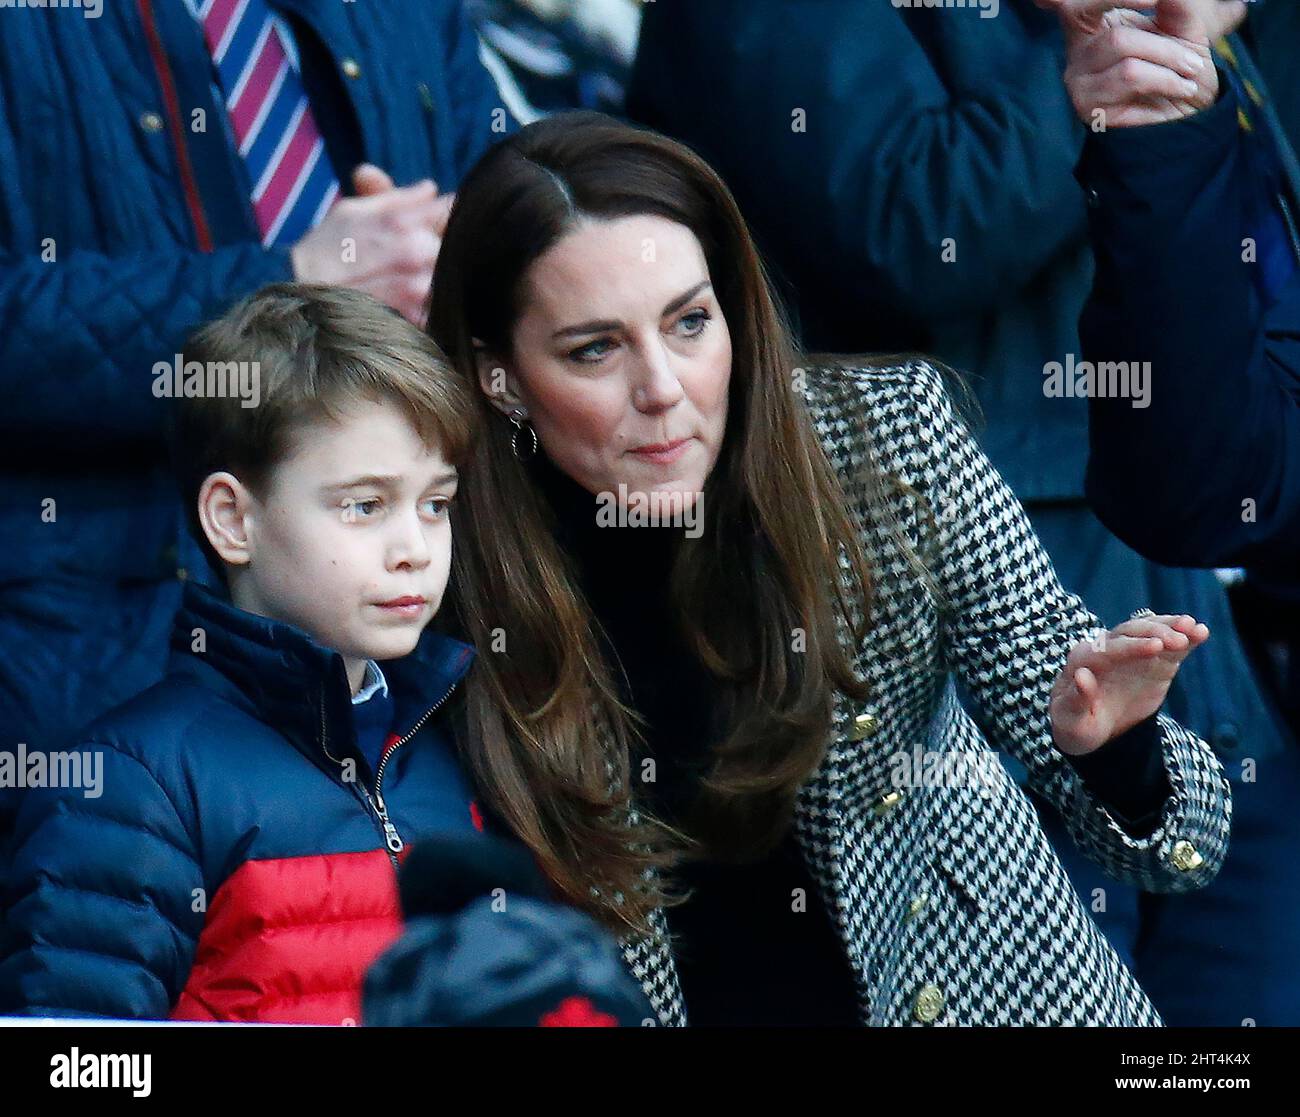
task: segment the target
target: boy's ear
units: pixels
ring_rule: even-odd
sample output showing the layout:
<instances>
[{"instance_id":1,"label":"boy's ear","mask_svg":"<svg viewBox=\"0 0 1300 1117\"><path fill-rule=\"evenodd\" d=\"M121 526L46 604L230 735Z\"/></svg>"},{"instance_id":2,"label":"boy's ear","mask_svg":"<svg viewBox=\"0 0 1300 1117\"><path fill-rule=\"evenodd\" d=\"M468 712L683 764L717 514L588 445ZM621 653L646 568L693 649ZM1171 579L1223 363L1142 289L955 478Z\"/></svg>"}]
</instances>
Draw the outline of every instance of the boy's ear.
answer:
<instances>
[{"instance_id":1,"label":"boy's ear","mask_svg":"<svg viewBox=\"0 0 1300 1117\"><path fill-rule=\"evenodd\" d=\"M249 533L252 496L244 484L230 472L217 472L208 476L202 484L198 497L198 518L208 542L223 562L235 566L246 566L252 559L252 546Z\"/></svg>"},{"instance_id":2,"label":"boy's ear","mask_svg":"<svg viewBox=\"0 0 1300 1117\"><path fill-rule=\"evenodd\" d=\"M477 339L473 339L475 357L480 387L491 405L507 417L514 408L527 409L517 390L517 381L508 363Z\"/></svg>"}]
</instances>

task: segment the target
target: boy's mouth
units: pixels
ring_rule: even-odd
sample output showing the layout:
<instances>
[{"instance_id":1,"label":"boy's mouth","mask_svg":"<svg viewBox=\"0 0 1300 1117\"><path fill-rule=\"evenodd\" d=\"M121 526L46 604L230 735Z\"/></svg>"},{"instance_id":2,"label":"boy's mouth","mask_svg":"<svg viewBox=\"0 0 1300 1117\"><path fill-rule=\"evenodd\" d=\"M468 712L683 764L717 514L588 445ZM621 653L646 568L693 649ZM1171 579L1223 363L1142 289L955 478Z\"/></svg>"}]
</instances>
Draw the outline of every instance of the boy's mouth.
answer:
<instances>
[{"instance_id":1,"label":"boy's mouth","mask_svg":"<svg viewBox=\"0 0 1300 1117\"><path fill-rule=\"evenodd\" d=\"M424 596L407 595L384 602L377 603L377 607L392 615L408 618L418 617L423 611L428 602Z\"/></svg>"}]
</instances>

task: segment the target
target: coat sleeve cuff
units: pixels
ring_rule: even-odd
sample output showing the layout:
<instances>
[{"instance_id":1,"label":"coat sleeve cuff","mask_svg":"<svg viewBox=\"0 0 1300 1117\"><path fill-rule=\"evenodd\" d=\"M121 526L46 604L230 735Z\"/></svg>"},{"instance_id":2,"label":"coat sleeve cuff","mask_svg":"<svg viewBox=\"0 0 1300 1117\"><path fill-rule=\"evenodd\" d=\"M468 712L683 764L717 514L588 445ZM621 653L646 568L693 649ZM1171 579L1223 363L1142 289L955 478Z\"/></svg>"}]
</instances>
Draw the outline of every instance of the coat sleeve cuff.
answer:
<instances>
[{"instance_id":1,"label":"coat sleeve cuff","mask_svg":"<svg viewBox=\"0 0 1300 1117\"><path fill-rule=\"evenodd\" d=\"M1135 837L1149 836L1159 823L1164 804L1172 792L1163 761L1160 727L1156 713L1088 754L1066 757L1091 793L1103 802L1114 817Z\"/></svg>"},{"instance_id":2,"label":"coat sleeve cuff","mask_svg":"<svg viewBox=\"0 0 1300 1117\"><path fill-rule=\"evenodd\" d=\"M1179 168L1177 179L1198 189L1226 159L1239 134L1239 101L1232 84L1220 73L1220 96L1214 104L1195 114L1172 121L1133 127L1112 128L1089 134L1074 177L1089 192L1089 204L1094 208L1105 205L1107 186L1128 181L1132 175L1166 172L1171 165Z\"/></svg>"}]
</instances>

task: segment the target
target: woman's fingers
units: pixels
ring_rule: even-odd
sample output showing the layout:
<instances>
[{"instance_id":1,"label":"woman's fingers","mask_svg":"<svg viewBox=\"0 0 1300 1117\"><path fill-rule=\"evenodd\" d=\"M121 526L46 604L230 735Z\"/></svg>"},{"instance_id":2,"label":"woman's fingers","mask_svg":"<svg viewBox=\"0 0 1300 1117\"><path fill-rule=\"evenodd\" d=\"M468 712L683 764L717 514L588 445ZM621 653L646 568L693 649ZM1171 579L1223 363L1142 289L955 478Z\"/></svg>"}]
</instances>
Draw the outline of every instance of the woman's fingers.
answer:
<instances>
[{"instance_id":1,"label":"woman's fingers","mask_svg":"<svg viewBox=\"0 0 1300 1117\"><path fill-rule=\"evenodd\" d=\"M1100 686L1095 674L1086 666L1075 671L1073 678L1078 696L1085 709L1090 709L1100 694Z\"/></svg>"},{"instance_id":2,"label":"woman's fingers","mask_svg":"<svg viewBox=\"0 0 1300 1117\"><path fill-rule=\"evenodd\" d=\"M1129 620L1104 633L1100 637L1076 644L1067 658L1068 668L1075 671L1085 667L1097 674L1127 661L1159 658L1176 666L1196 647L1209 638L1209 628L1189 615L1162 615Z\"/></svg>"},{"instance_id":3,"label":"woman's fingers","mask_svg":"<svg viewBox=\"0 0 1300 1117\"><path fill-rule=\"evenodd\" d=\"M1142 621L1125 622L1124 626L1117 626L1113 633L1138 639L1157 639L1161 641L1160 650L1180 650L1190 646L1191 638L1189 634L1174 628L1168 624L1146 620Z\"/></svg>"},{"instance_id":4,"label":"woman's fingers","mask_svg":"<svg viewBox=\"0 0 1300 1117\"><path fill-rule=\"evenodd\" d=\"M1157 635L1167 639L1170 633L1185 635L1193 644L1199 644L1209 637L1209 627L1198 622L1189 614L1169 615L1155 615L1128 620L1117 626L1113 631L1131 635ZM1171 646L1185 647L1180 641Z\"/></svg>"},{"instance_id":5,"label":"woman's fingers","mask_svg":"<svg viewBox=\"0 0 1300 1117\"><path fill-rule=\"evenodd\" d=\"M1099 641L1085 641L1075 645L1068 658L1069 666L1075 669L1086 666L1094 670L1100 670L1126 660L1152 658L1166 651L1165 642L1157 635L1145 636L1118 634L1113 631L1105 634L1104 639Z\"/></svg>"}]
</instances>

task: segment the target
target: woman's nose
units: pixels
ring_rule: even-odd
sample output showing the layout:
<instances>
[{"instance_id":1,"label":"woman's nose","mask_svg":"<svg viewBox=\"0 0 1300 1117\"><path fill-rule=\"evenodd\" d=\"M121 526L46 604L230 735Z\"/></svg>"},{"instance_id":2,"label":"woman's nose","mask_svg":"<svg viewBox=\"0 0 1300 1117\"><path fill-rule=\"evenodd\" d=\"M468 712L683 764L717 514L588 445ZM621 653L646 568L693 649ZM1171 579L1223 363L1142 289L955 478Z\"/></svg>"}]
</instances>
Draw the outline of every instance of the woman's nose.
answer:
<instances>
[{"instance_id":1,"label":"woman's nose","mask_svg":"<svg viewBox=\"0 0 1300 1117\"><path fill-rule=\"evenodd\" d=\"M633 404L640 411L656 411L670 407L680 400L684 393L671 357L661 345L652 345L646 355L640 369L640 375L633 387Z\"/></svg>"}]
</instances>

